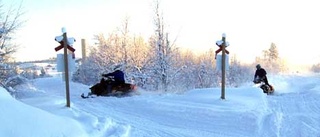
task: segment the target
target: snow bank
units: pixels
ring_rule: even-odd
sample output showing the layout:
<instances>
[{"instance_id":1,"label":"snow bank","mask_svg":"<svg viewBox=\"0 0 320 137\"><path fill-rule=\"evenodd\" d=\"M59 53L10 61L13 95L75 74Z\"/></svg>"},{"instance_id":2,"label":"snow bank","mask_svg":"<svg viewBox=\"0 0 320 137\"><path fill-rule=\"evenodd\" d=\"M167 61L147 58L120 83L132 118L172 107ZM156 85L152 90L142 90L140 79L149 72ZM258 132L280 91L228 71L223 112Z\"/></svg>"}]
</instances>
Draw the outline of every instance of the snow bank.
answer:
<instances>
[{"instance_id":1,"label":"snow bank","mask_svg":"<svg viewBox=\"0 0 320 137\"><path fill-rule=\"evenodd\" d=\"M276 90L275 94L270 96L263 93L260 88L252 86L252 83L246 86L242 86L238 88L226 88L224 100L220 99L221 93L221 88L197 89L178 94L170 93L157 93L145 91L138 96L120 98L112 97L101 97L82 99L79 94L88 92L89 86L71 82L70 85L71 108L66 108L65 91L64 82L58 77L53 77L37 79L26 85L16 87L19 89L15 92L17 100L12 98L8 92L1 88L0 89L0 136L18 136L29 137L58 136L77 137L81 136L100 137L118 136L129 137L153 136L188 137L208 137L215 136L228 137L232 136L241 137L266 136L319 136L320 123L319 122L320 104L319 99L320 87L318 83L320 76L272 76L269 80Z\"/></svg>"},{"instance_id":2,"label":"snow bank","mask_svg":"<svg viewBox=\"0 0 320 137\"><path fill-rule=\"evenodd\" d=\"M15 136L18 137L30 137L59 136L74 136L81 137L88 136L86 132L84 131L82 126L76 121L70 118L57 116L40 109L27 105L16 100L12 98L10 94L4 89L0 87L0 115L1 115L0 119L1 123L0 130L0 136L5 137ZM69 111L68 109L64 111ZM16 122L19 121L19 123Z\"/></svg>"}]
</instances>

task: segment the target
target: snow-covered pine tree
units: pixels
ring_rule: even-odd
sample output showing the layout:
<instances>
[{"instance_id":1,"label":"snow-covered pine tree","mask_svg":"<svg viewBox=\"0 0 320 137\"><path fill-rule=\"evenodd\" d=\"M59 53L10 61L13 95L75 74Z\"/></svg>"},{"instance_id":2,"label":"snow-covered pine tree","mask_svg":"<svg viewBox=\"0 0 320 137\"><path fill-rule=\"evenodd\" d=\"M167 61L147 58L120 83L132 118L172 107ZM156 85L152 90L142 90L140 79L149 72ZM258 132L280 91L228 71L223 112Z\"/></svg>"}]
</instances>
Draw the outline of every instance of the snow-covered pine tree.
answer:
<instances>
[{"instance_id":1,"label":"snow-covered pine tree","mask_svg":"<svg viewBox=\"0 0 320 137\"><path fill-rule=\"evenodd\" d=\"M258 57L256 58L256 62L257 64L261 64L268 72L273 73L278 73L285 70L283 63L279 55L279 52L277 46L276 47L275 43L271 43L270 48L266 50L263 50L262 53L263 53L262 57Z\"/></svg>"}]
</instances>

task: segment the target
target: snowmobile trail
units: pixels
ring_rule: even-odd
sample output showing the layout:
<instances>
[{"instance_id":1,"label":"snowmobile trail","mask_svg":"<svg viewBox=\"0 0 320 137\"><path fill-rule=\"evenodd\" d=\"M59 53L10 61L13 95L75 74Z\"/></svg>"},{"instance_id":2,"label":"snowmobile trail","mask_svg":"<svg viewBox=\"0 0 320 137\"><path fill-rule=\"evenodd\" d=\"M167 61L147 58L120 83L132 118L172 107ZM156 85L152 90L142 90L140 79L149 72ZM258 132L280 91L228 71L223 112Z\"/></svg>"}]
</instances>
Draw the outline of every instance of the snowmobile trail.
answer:
<instances>
[{"instance_id":1,"label":"snowmobile trail","mask_svg":"<svg viewBox=\"0 0 320 137\"><path fill-rule=\"evenodd\" d=\"M196 136L194 135L190 135L188 129L193 130L187 127L192 125L186 123L185 127L180 127L174 124L170 125L170 117L179 117L183 114L176 115L166 108L166 105L160 103L161 97L153 97L148 100L147 98L139 99L139 97L118 98L116 97L107 97L89 98L76 103L82 106L78 108L81 110L90 113L94 112L97 117L101 116L105 116L105 118L112 118L110 120L117 124L120 128L118 132L120 133L125 131L130 133L131 136L151 136L155 137L170 136L181 137ZM142 106L140 105L135 105L142 103L147 103L147 105L138 108L133 106ZM199 134L210 134L210 131L205 132L203 131ZM160 118L164 122L157 122ZM158 109L154 109L155 106ZM144 126L146 128L140 128ZM198 130L194 133L199 132ZM144 112L149 112L145 114ZM195 120L191 122L196 122ZM159 117L153 117L158 116Z\"/></svg>"},{"instance_id":2,"label":"snowmobile trail","mask_svg":"<svg viewBox=\"0 0 320 137\"><path fill-rule=\"evenodd\" d=\"M71 109L65 109L65 89L64 84L60 79L52 78L45 78L40 80L36 80L33 84L26 87L21 87L21 96L17 96L21 101L60 116L69 115L69 117L80 122L90 136L97 137L107 136L154 137L196 137L200 136L243 137L268 136L275 137L283 136L286 137L311 136L319 137L320 133L320 87L317 83L320 79L315 77L282 77L275 79L279 82L273 82L277 90L273 95L267 95L261 92L261 89L249 86L237 88L227 88L227 100L220 100L220 88L201 89L197 89L180 94L170 93L141 92L138 96L125 97L121 98L115 97L105 97L101 96L93 98L82 99L79 95L89 90L89 86L84 85L77 83L70 83Z\"/></svg>"},{"instance_id":3,"label":"snowmobile trail","mask_svg":"<svg viewBox=\"0 0 320 137\"><path fill-rule=\"evenodd\" d=\"M296 79L303 79L303 80L293 81L288 81L288 88L282 89L276 92L281 92L271 96L267 96L267 99L270 110L270 114L266 115L264 118L260 133L264 136L296 136L311 135L315 135L319 134L320 124L320 110L319 93L312 89L315 89L317 85L316 82L318 81L310 81L308 78L300 77ZM288 91L291 87L295 87L292 89L299 89L294 91ZM304 80L304 83L300 82Z\"/></svg>"},{"instance_id":4,"label":"snowmobile trail","mask_svg":"<svg viewBox=\"0 0 320 137\"><path fill-rule=\"evenodd\" d=\"M207 136L247 136L246 132L249 130L251 134L255 133L256 128L242 128L252 126L252 123L242 119L245 117L253 121L254 121L257 115L250 113L249 116L241 113L235 113L225 114L225 111L233 111L233 109L216 111L221 107L219 104L222 100L218 99L212 98L217 104L212 104L212 101L202 100L201 96L197 101L191 98L184 98L184 96L171 94L169 95L161 95L155 94L149 95L141 94L143 95L124 98L110 97L103 97L91 98L78 100L74 103L80 111L83 111L94 115L100 119L106 118L108 120L101 120L101 126L103 121L112 121L114 125L105 125L115 130L115 132L123 134L130 132L130 136L144 136L161 137L165 136L172 137L184 137ZM206 128L213 125L216 125L226 130L232 127L239 129L235 131L226 133L222 133L214 128ZM244 109L243 111L247 112L246 108L240 105L238 109ZM114 129L115 124L118 128L119 129ZM222 114L224 119L222 121L221 119ZM214 108L208 109L210 106ZM202 120L198 120L200 116ZM202 95L194 93L200 96Z\"/></svg>"}]
</instances>

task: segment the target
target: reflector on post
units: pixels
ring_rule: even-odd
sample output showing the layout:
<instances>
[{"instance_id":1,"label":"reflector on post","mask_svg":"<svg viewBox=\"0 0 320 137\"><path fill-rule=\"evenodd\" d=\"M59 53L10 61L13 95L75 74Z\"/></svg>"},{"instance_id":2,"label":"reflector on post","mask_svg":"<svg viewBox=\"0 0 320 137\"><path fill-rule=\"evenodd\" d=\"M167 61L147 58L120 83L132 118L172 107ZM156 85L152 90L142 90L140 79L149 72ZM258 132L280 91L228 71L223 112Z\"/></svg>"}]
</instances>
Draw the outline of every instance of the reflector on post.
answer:
<instances>
[{"instance_id":1,"label":"reflector on post","mask_svg":"<svg viewBox=\"0 0 320 137\"><path fill-rule=\"evenodd\" d=\"M216 70L218 71L222 71L222 55L218 54L220 55L217 55L216 60ZM225 68L227 72L229 69L229 55L225 55Z\"/></svg>"},{"instance_id":2,"label":"reflector on post","mask_svg":"<svg viewBox=\"0 0 320 137\"><path fill-rule=\"evenodd\" d=\"M65 72L64 68L65 70L64 63L65 65L64 60L64 54L57 54L57 71L60 72ZM68 54L68 66L69 72L74 72L75 70L75 59L73 59L72 54Z\"/></svg>"}]
</instances>

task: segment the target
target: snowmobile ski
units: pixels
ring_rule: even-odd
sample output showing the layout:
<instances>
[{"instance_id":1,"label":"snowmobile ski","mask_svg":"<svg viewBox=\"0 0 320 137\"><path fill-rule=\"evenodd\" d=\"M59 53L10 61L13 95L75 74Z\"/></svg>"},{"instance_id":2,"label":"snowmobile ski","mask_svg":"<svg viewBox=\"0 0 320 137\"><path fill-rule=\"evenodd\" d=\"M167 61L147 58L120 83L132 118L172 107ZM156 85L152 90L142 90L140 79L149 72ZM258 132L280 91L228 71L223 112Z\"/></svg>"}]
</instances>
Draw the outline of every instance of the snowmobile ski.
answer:
<instances>
[{"instance_id":1,"label":"snowmobile ski","mask_svg":"<svg viewBox=\"0 0 320 137\"><path fill-rule=\"evenodd\" d=\"M93 96L91 95L93 94L89 93L86 95L85 96L83 92L81 95L81 98L85 99L90 98L94 98L94 96Z\"/></svg>"}]
</instances>

